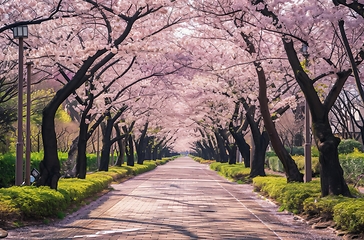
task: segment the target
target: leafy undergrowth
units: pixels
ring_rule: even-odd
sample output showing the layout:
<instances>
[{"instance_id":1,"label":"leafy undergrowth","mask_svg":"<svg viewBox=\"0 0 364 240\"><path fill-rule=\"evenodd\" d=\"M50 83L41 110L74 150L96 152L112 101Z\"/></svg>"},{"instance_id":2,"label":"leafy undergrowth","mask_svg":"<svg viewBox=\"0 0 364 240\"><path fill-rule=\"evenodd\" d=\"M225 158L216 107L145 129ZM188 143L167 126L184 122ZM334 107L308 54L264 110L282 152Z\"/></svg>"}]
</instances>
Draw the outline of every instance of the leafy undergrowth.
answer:
<instances>
[{"instance_id":1,"label":"leafy undergrowth","mask_svg":"<svg viewBox=\"0 0 364 240\"><path fill-rule=\"evenodd\" d=\"M202 164L210 164L216 162L215 160L206 160L200 157L192 156L190 156L193 160Z\"/></svg>"},{"instance_id":2,"label":"leafy undergrowth","mask_svg":"<svg viewBox=\"0 0 364 240\"><path fill-rule=\"evenodd\" d=\"M56 219L61 219L68 214L76 211L81 207L88 204L107 192L111 190L110 184L114 182L121 182L136 175L152 170L158 166L174 159L175 158L164 158L156 161L148 160L144 161L143 165L128 166L124 165L120 167L110 167L108 172L101 171L87 174L86 179L70 178L63 178L59 180L57 191L53 190L48 187L22 186L15 186L8 188L0 188L0 227L7 229L31 224L42 223L48 223Z\"/></svg>"},{"instance_id":3,"label":"leafy undergrowth","mask_svg":"<svg viewBox=\"0 0 364 240\"><path fill-rule=\"evenodd\" d=\"M313 220L312 223L316 223L332 221L334 226L337 230L341 230L347 233L364 235L364 196L353 187L349 187L355 198L351 198L340 196L335 196L321 197L320 180L314 180L308 183L288 183L285 177L273 175L262 177L256 177L251 180L255 191L259 191L263 195L275 201L280 207L281 211L285 210L301 216L308 221ZM243 164L230 165L226 163L220 163L216 162L209 165L211 169L216 171L221 175L232 180L243 183L250 183L249 174L251 168L245 168Z\"/></svg>"}]
</instances>

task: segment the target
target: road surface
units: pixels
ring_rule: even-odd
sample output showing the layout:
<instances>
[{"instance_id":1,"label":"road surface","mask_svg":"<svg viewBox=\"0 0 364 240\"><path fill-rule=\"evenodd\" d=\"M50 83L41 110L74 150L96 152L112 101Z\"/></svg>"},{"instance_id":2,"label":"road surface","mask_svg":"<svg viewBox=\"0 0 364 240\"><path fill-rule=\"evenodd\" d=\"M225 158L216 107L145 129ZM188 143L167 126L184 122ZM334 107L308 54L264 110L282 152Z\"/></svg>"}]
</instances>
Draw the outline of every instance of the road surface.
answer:
<instances>
[{"instance_id":1,"label":"road surface","mask_svg":"<svg viewBox=\"0 0 364 240\"><path fill-rule=\"evenodd\" d=\"M91 204L68 216L64 219L51 225L26 227L9 231L8 239L136 239L140 240L149 239L166 239L170 240L189 239L291 239L340 239L329 230L315 230L301 221L295 220L291 214L277 212L278 206L254 193L251 185L241 185L227 181L215 172L210 170L207 165L200 164L187 157L183 157L158 167L154 170L135 177L123 183L113 185L114 190L103 196Z\"/></svg>"}]
</instances>

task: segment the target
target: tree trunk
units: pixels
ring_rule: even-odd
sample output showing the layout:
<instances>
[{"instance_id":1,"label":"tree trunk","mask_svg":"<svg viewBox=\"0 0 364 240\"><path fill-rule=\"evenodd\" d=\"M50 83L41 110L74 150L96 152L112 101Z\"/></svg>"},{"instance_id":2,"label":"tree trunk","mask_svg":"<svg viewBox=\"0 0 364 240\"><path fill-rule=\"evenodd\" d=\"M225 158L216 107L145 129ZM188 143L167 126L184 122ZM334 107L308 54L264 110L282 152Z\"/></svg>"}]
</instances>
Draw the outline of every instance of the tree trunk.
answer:
<instances>
[{"instance_id":1,"label":"tree trunk","mask_svg":"<svg viewBox=\"0 0 364 240\"><path fill-rule=\"evenodd\" d=\"M281 141L275 127L270 114L268 105L267 90L267 86L266 79L263 68L259 62L255 62L254 65L258 76L259 90L259 95L258 99L260 104L260 108L264 122L265 127L270 139L275 152L282 163L284 167L288 183L289 182L303 182L303 175L299 171L296 164L287 151ZM245 49L251 54L256 53L255 47L249 36L242 32L241 34L248 47Z\"/></svg>"},{"instance_id":2,"label":"tree trunk","mask_svg":"<svg viewBox=\"0 0 364 240\"><path fill-rule=\"evenodd\" d=\"M134 149L132 136L130 133L126 139L127 145L126 150L127 148L126 152L127 156L127 166L134 166L135 159L134 158Z\"/></svg>"},{"instance_id":3,"label":"tree trunk","mask_svg":"<svg viewBox=\"0 0 364 240\"><path fill-rule=\"evenodd\" d=\"M64 176L67 178L75 177L76 173L75 169L74 169L76 165L77 157L78 142L79 136L77 136L72 142L72 143L68 152L68 158L65 164L65 172Z\"/></svg>"},{"instance_id":4,"label":"tree trunk","mask_svg":"<svg viewBox=\"0 0 364 240\"><path fill-rule=\"evenodd\" d=\"M244 135L240 132L238 132L239 127L236 127L232 126L232 122L229 128L229 129L229 130L232 135L234 139L243 158L244 164L245 167L249 168L250 166L250 147L245 140Z\"/></svg>"},{"instance_id":5,"label":"tree trunk","mask_svg":"<svg viewBox=\"0 0 364 240\"><path fill-rule=\"evenodd\" d=\"M268 135L266 131L263 131L261 135L260 133L259 136L254 136L254 145L255 143L254 154L253 159L251 167L250 177L253 178L257 176L266 176L265 171L265 155L267 147L269 143L269 140Z\"/></svg>"},{"instance_id":6,"label":"tree trunk","mask_svg":"<svg viewBox=\"0 0 364 240\"><path fill-rule=\"evenodd\" d=\"M225 147L223 138L220 135L216 129L215 131L214 131L218 146L219 153L220 157L222 163L224 163L228 162L228 155L227 155Z\"/></svg>"},{"instance_id":7,"label":"tree trunk","mask_svg":"<svg viewBox=\"0 0 364 240\"><path fill-rule=\"evenodd\" d=\"M260 63L255 63L256 71L258 75L259 85L259 99L260 107L265 127L269 135L273 149L280 160L285 170L285 173L287 178L287 182L303 182L303 174L299 170L295 162L285 148L280 139L271 117L268 106L268 99L266 93L266 80L265 76L264 71Z\"/></svg>"},{"instance_id":8,"label":"tree trunk","mask_svg":"<svg viewBox=\"0 0 364 240\"><path fill-rule=\"evenodd\" d=\"M111 141L111 139L110 141L113 125L113 123L111 118L108 118L107 121L106 127L103 133L103 137L102 141L103 145L102 147L101 154L100 162L99 171L108 171L109 163L110 159Z\"/></svg>"},{"instance_id":9,"label":"tree trunk","mask_svg":"<svg viewBox=\"0 0 364 240\"><path fill-rule=\"evenodd\" d=\"M78 146L78 151L76 163L76 177L81 179L85 179L86 178L87 166L87 158L86 154L87 142L87 136L88 124L85 123L85 118L84 120L82 115L82 119L80 123L79 137Z\"/></svg>"},{"instance_id":10,"label":"tree trunk","mask_svg":"<svg viewBox=\"0 0 364 240\"><path fill-rule=\"evenodd\" d=\"M332 134L330 125L328 120L324 121L312 121L313 132L314 138L319 151L320 173L321 192L322 196L333 195L338 195L351 196L350 191L343 177L343 170L340 164L338 156L338 146L341 140Z\"/></svg>"},{"instance_id":11,"label":"tree trunk","mask_svg":"<svg viewBox=\"0 0 364 240\"><path fill-rule=\"evenodd\" d=\"M144 126L144 128L141 132L141 136L140 136L138 141L136 141L135 148L136 146L137 156L137 163L139 164L143 164L143 162L145 159L146 152L145 154L146 146L146 135L148 128L149 123L147 121Z\"/></svg>"},{"instance_id":12,"label":"tree trunk","mask_svg":"<svg viewBox=\"0 0 364 240\"><path fill-rule=\"evenodd\" d=\"M236 144L233 144L229 153L229 164L236 164L237 152L237 148Z\"/></svg>"},{"instance_id":13,"label":"tree trunk","mask_svg":"<svg viewBox=\"0 0 364 240\"><path fill-rule=\"evenodd\" d=\"M334 195L352 196L346 183L343 176L343 171L340 165L337 148L340 140L333 135L328 118L329 112L340 93L347 79L351 74L352 70L349 70L337 73L337 79L322 103L321 100L313 85L314 81L309 78L309 77L303 69L299 61L293 45L293 41L286 39L282 39L286 53L292 69L295 75L296 80L304 94L307 102L309 106L312 118L312 129L314 138L319 151L321 190L321 195L324 197L331 194Z\"/></svg>"},{"instance_id":14,"label":"tree trunk","mask_svg":"<svg viewBox=\"0 0 364 240\"><path fill-rule=\"evenodd\" d=\"M125 139L119 139L117 142L117 143L119 147L119 155L117 160L115 166L119 166L120 167L124 163L125 149ZM117 137L121 137L121 132L119 127L114 125L114 128L117 134Z\"/></svg>"},{"instance_id":15,"label":"tree trunk","mask_svg":"<svg viewBox=\"0 0 364 240\"><path fill-rule=\"evenodd\" d=\"M146 145L145 158L147 160L152 160L152 151L153 141L154 143L153 137L147 137L146 142L147 147Z\"/></svg>"},{"instance_id":16,"label":"tree trunk","mask_svg":"<svg viewBox=\"0 0 364 240\"><path fill-rule=\"evenodd\" d=\"M54 105L52 100L51 103L47 105L43 111L42 124L42 135L44 150L44 157L39 166L40 176L36 184L38 186L48 186L52 189L57 189L58 183L60 176L60 164L58 156L57 147L57 140L55 130L55 125L54 120L56 111L59 105L55 104Z\"/></svg>"}]
</instances>

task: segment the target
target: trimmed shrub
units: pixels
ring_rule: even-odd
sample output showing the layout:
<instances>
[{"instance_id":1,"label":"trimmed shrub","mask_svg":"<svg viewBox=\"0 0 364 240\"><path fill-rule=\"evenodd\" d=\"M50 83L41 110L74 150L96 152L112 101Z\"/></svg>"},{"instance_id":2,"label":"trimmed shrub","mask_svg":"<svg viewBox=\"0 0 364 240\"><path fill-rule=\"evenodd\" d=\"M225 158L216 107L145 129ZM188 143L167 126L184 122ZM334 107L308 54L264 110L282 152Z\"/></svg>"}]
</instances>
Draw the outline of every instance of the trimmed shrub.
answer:
<instances>
[{"instance_id":1,"label":"trimmed shrub","mask_svg":"<svg viewBox=\"0 0 364 240\"><path fill-rule=\"evenodd\" d=\"M249 182L250 168L245 168L244 164L241 163L237 164L225 164L225 163L220 166L219 174L229 179L236 181L240 180L241 184L243 182Z\"/></svg>"},{"instance_id":2,"label":"trimmed shrub","mask_svg":"<svg viewBox=\"0 0 364 240\"><path fill-rule=\"evenodd\" d=\"M364 180L363 176L364 172L364 153L361 152L354 148L354 152L347 154L340 154L339 159L340 159L340 163L344 171L344 176L347 182L360 185L364 185Z\"/></svg>"},{"instance_id":3,"label":"trimmed shrub","mask_svg":"<svg viewBox=\"0 0 364 240\"><path fill-rule=\"evenodd\" d=\"M317 157L313 157L312 155L311 160L311 166L313 175L319 175L320 173L320 167L319 158ZM292 157L297 165L298 169L301 171L305 170L304 169L305 161L305 157L303 156L292 156Z\"/></svg>"},{"instance_id":4,"label":"trimmed shrub","mask_svg":"<svg viewBox=\"0 0 364 240\"><path fill-rule=\"evenodd\" d=\"M215 162L210 164L210 169L215 171L219 171L222 164L226 164L225 165L228 163Z\"/></svg>"},{"instance_id":5,"label":"trimmed shrub","mask_svg":"<svg viewBox=\"0 0 364 240\"><path fill-rule=\"evenodd\" d=\"M321 199L320 183L319 180L315 180L308 183L287 183L285 178L281 177L257 177L253 179L254 189L276 200L280 205L280 210L286 210L298 214L303 214L312 217L321 217L327 220L332 220L336 223L336 227L354 233L364 233L364 198L349 198L341 196L329 196ZM360 196L356 189L349 187L353 195Z\"/></svg>"},{"instance_id":6,"label":"trimmed shrub","mask_svg":"<svg viewBox=\"0 0 364 240\"><path fill-rule=\"evenodd\" d=\"M354 149L362 150L363 149L363 145L359 142L353 139L342 139L338 147L338 150L339 154L346 154L354 152Z\"/></svg>"},{"instance_id":7,"label":"trimmed shrub","mask_svg":"<svg viewBox=\"0 0 364 240\"><path fill-rule=\"evenodd\" d=\"M267 162L268 164L268 168L269 168L273 171L280 172L284 172L284 168L283 165L277 156L271 156L273 157L269 157Z\"/></svg>"},{"instance_id":8,"label":"trimmed shrub","mask_svg":"<svg viewBox=\"0 0 364 240\"><path fill-rule=\"evenodd\" d=\"M22 217L39 219L44 217L53 216L59 211L63 211L67 208L67 203L62 193L53 190L48 187L43 187L25 186L21 187L17 186L12 186L14 187L0 189L0 198L2 203L3 200L11 199L12 203L9 207L13 207L15 212L21 212Z\"/></svg>"},{"instance_id":9,"label":"trimmed shrub","mask_svg":"<svg viewBox=\"0 0 364 240\"><path fill-rule=\"evenodd\" d=\"M84 200L89 197L97 196L97 194L107 188L112 182L122 178L135 175L154 169L157 165L165 163L175 158L167 158L162 160L152 161L145 161L143 165L136 165L132 167L128 166L116 167L110 167L108 172L101 171L87 174L86 179L70 178L63 178L58 181L58 192L48 187L22 186L23 187L15 186L8 188L0 188L0 221L11 221L26 218L40 219L48 217L56 217L65 216L64 211L74 204L84 204Z\"/></svg>"},{"instance_id":10,"label":"trimmed shrub","mask_svg":"<svg viewBox=\"0 0 364 240\"><path fill-rule=\"evenodd\" d=\"M336 204L333 209L334 215L334 220L341 229L346 230L350 232L357 233L363 233L364 231L364 199L363 198L359 199L346 199L346 201Z\"/></svg>"}]
</instances>

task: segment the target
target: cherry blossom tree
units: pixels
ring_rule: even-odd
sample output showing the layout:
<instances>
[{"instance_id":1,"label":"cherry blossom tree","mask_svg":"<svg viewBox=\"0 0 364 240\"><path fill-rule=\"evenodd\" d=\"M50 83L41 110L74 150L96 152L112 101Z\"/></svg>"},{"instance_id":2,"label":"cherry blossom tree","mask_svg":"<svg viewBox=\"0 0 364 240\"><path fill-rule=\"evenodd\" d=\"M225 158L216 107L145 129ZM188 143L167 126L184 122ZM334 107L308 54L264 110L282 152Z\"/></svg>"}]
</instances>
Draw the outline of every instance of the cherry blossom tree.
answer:
<instances>
[{"instance_id":1,"label":"cherry blossom tree","mask_svg":"<svg viewBox=\"0 0 364 240\"><path fill-rule=\"evenodd\" d=\"M90 1L75 1L73 2L66 2L62 8L67 9L73 9L84 24L77 24L76 26L72 20L63 18L54 21L40 30L52 32L61 28L65 31L59 31L48 39L43 36L42 39L47 39L50 44L57 43L55 46L59 47L56 52L52 51L49 44L39 47L37 52L31 56L35 59L39 59L46 54L51 57L50 60L56 62L58 67L65 69L73 75L70 81L65 84L43 111L43 123L42 127L44 146L44 158L40 166L41 176L37 185L47 185L53 188L57 188L60 167L57 155L57 151L54 130L54 114L59 105L78 88L98 72L101 71L106 64L119 53L124 52L133 51L131 47L135 41L135 46L141 45L142 37L154 34L178 22L179 18L174 18L170 15L162 15L172 10L167 8L163 2L157 5L144 5L141 3L134 3L110 6L106 3ZM140 20L144 18L149 18L151 22L153 15L157 17L160 23L151 28L145 21ZM133 26L137 29L134 34L130 34ZM75 62L71 65L69 63L70 59ZM139 26L134 23L140 22ZM141 31L148 30L143 34ZM35 64L42 64L40 61Z\"/></svg>"}]
</instances>

